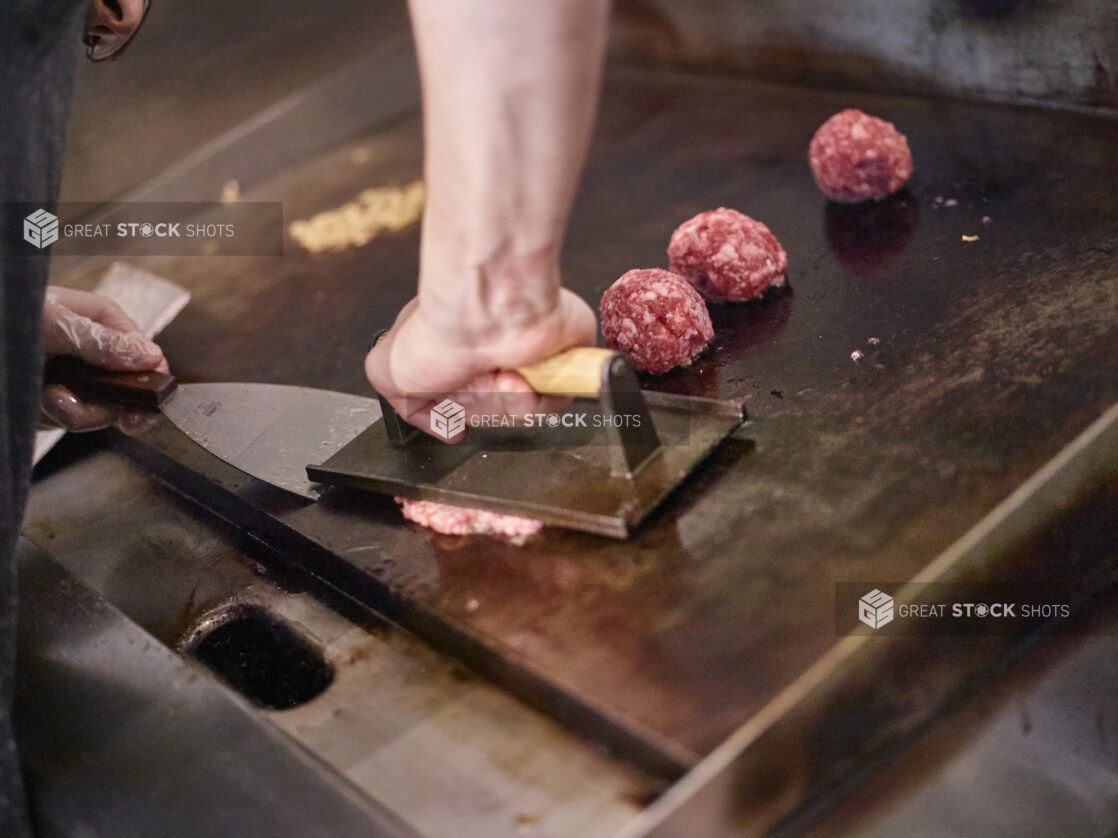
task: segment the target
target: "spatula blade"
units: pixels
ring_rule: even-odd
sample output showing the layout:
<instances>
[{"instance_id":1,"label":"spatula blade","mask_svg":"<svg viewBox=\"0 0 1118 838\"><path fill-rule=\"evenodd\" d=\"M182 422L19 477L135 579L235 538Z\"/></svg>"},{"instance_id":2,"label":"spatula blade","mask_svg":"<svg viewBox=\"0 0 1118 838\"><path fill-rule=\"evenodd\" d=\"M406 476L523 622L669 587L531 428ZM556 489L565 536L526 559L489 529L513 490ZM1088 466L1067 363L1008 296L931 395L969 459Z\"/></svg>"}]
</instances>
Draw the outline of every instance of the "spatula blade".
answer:
<instances>
[{"instance_id":1,"label":"spatula blade","mask_svg":"<svg viewBox=\"0 0 1118 838\"><path fill-rule=\"evenodd\" d=\"M307 479L305 463L328 459L382 416L378 400L343 393L296 386L253 383L205 383L201 384L182 384L162 405L163 413L195 442L219 458L254 477L314 501L325 488Z\"/></svg>"}]
</instances>

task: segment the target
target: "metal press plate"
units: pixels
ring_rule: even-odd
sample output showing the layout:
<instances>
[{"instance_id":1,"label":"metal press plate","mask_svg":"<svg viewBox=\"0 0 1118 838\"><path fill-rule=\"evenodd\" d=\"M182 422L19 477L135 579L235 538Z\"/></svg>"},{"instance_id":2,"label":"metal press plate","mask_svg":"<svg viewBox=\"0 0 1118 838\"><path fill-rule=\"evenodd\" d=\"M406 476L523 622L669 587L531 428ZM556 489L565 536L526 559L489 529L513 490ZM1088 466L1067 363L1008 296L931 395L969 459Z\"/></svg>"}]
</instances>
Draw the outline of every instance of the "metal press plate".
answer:
<instances>
[{"instance_id":1,"label":"metal press plate","mask_svg":"<svg viewBox=\"0 0 1118 838\"><path fill-rule=\"evenodd\" d=\"M472 428L461 443L451 445L422 433L400 447L392 445L381 422L370 427L321 466L307 466L310 477L320 482L534 518L548 524L624 539L744 420L741 405L651 393L648 399L651 416L663 446L631 479L611 474L608 443L601 434L590 433L566 446L532 447L533 439L510 448L506 436Z\"/></svg>"}]
</instances>

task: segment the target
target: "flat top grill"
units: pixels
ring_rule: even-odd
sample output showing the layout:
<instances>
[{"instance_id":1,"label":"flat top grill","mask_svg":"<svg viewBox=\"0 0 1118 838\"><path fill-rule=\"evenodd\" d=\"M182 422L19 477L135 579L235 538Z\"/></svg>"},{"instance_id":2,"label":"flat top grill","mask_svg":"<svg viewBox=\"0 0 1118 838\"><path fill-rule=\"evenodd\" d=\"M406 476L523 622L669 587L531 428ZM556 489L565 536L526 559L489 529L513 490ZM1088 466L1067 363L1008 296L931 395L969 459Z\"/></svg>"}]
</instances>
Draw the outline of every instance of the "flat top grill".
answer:
<instances>
[{"instance_id":1,"label":"flat top grill","mask_svg":"<svg viewBox=\"0 0 1118 838\"><path fill-rule=\"evenodd\" d=\"M650 389L745 401L752 422L629 543L552 530L520 548L484 538L444 538L405 525L389 499L336 491L309 508L259 490L161 424L141 439L180 470L219 481L211 506L257 532L298 533L293 547L314 571L422 635L548 703L576 725L586 709L649 748L671 774L706 754L835 644L834 583L907 581L1118 399L1115 249L1118 245L1118 123L1067 113L951 101L781 87L732 78L617 68L607 81L599 127L563 256L565 282L592 302L625 269L666 265L665 247L673 227L698 211L729 205L767 223L789 252L789 292L760 304L712 307L714 347L691 368L645 380ZM144 259L142 264L190 288L195 301L164 334L167 353L181 380L257 380L368 393L359 364L372 336L415 291L418 228L337 254L266 257ZM825 117L853 106L895 122L908 137L917 167L908 191L871 207L832 206L816 191L806 161L807 143ZM248 199L283 200L289 221L343 202L371 183L406 183L420 174L420 125L410 117L360 140L375 151L371 165L353 170L346 145L282 173ZM90 262L68 280L92 283L98 267Z\"/></svg>"}]
</instances>

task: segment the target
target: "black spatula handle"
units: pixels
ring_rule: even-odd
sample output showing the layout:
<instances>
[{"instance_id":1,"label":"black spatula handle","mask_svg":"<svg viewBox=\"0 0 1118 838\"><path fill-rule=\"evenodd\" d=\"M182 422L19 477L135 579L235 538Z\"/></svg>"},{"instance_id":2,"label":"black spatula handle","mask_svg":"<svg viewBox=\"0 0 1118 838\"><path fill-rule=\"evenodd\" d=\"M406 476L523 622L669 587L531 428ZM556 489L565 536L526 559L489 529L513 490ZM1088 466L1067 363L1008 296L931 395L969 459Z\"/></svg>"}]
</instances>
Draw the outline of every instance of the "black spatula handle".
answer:
<instances>
[{"instance_id":1,"label":"black spatula handle","mask_svg":"<svg viewBox=\"0 0 1118 838\"><path fill-rule=\"evenodd\" d=\"M112 371L90 365L76 358L59 356L49 360L46 369L45 382L64 385L81 398L85 400L122 406L155 409L176 389L177 381L173 375L157 371L129 372Z\"/></svg>"}]
</instances>

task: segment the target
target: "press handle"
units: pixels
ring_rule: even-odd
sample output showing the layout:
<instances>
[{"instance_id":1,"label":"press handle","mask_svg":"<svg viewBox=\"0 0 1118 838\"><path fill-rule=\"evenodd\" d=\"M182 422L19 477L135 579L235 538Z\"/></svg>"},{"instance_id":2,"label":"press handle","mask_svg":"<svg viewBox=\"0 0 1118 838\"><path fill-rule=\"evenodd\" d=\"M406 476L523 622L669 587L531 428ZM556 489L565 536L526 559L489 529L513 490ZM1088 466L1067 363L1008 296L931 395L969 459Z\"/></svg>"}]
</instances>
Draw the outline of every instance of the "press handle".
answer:
<instances>
[{"instance_id":1,"label":"press handle","mask_svg":"<svg viewBox=\"0 0 1118 838\"><path fill-rule=\"evenodd\" d=\"M605 367L617 353L613 350L591 347L575 347L563 351L545 360L528 365L515 368L515 372L521 375L537 393L547 395L597 395L601 392Z\"/></svg>"},{"instance_id":2,"label":"press handle","mask_svg":"<svg viewBox=\"0 0 1118 838\"><path fill-rule=\"evenodd\" d=\"M593 347L573 347L536 363L517 367L512 370L521 375L537 393L545 395L598 395L603 385L607 364L620 353L615 350ZM375 335L373 343L378 344L387 337L389 330L385 329Z\"/></svg>"},{"instance_id":3,"label":"press handle","mask_svg":"<svg viewBox=\"0 0 1118 838\"><path fill-rule=\"evenodd\" d=\"M65 356L57 356L48 362L45 372L45 382L49 384L62 384L82 399L124 407L157 408L177 388L177 381L172 374L155 371L129 372L111 371L88 364L76 358Z\"/></svg>"}]
</instances>

